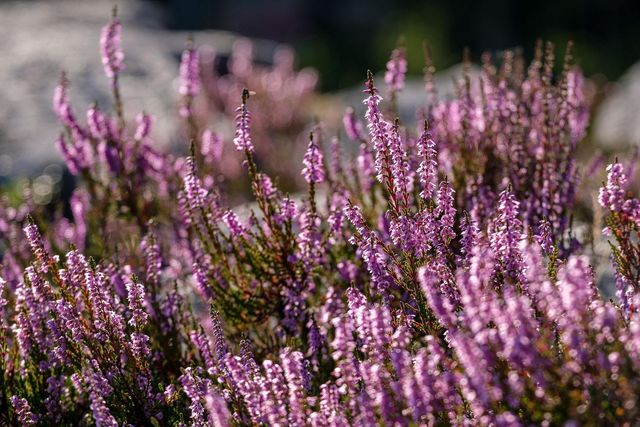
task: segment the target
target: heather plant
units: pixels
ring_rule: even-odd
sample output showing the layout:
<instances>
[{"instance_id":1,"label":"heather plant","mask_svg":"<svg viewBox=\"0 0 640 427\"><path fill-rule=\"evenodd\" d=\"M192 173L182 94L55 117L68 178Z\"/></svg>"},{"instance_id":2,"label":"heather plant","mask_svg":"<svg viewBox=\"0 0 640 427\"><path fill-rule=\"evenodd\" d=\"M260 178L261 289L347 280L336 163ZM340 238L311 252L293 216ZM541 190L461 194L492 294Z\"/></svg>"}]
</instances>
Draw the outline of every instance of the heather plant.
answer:
<instances>
[{"instance_id":1,"label":"heather plant","mask_svg":"<svg viewBox=\"0 0 640 427\"><path fill-rule=\"evenodd\" d=\"M583 77L579 71L571 67L572 55L571 42L567 46L561 74L554 77L554 53L552 43L547 43L544 50L540 41L536 47L534 59L528 68L520 54L509 51L504 52L502 64L498 67L494 66L488 54L483 55L481 77L474 83L466 75L458 85L458 95L451 101L438 103L431 109L437 138L446 172L452 176L456 189L471 215L478 221L489 216L495 199L505 181L509 182L516 197L522 204L522 217L534 233L540 232L542 222L547 223L553 241L563 250L570 250L572 242L567 234L579 176L575 159L576 146L584 137L589 115L583 91Z\"/></svg>"},{"instance_id":2,"label":"heather plant","mask_svg":"<svg viewBox=\"0 0 640 427\"><path fill-rule=\"evenodd\" d=\"M627 314L634 311L634 297L637 292L640 281L640 245L639 236L640 228L640 207L638 199L632 197L628 194L629 188L629 174L633 175L633 170L625 169L620 163L616 162L607 167L607 182L599 191L598 200L599 204L610 213L606 220L607 227L602 231L605 235L613 237L615 244L610 242L612 252L611 257L615 268L616 294L623 310Z\"/></svg>"},{"instance_id":3,"label":"heather plant","mask_svg":"<svg viewBox=\"0 0 640 427\"><path fill-rule=\"evenodd\" d=\"M181 114L185 122L185 137L194 141L203 159L202 172L208 171L225 190L226 195L241 201L247 184L246 175L241 167L244 153L225 149L222 140L225 129L233 123L239 101L245 88L250 88L252 92L252 108L254 115L252 122L252 134L262 142L255 147L254 160L268 171L277 175L289 190L297 189L300 183L299 176L295 171L297 166L291 159L291 152L302 154L299 148L305 137L304 127L311 117L310 107L313 103L318 77L313 69L295 70L295 54L288 46L277 46L273 53L272 64L267 65L257 60L253 42L247 39L238 39L232 46L228 57L216 53L213 49L204 47L198 50L191 40L183 55L180 68L182 104ZM220 161L224 150L224 161Z\"/></svg>"},{"instance_id":4,"label":"heather plant","mask_svg":"<svg viewBox=\"0 0 640 427\"><path fill-rule=\"evenodd\" d=\"M539 48L528 70L520 56L507 51L497 66L485 55L477 82L465 71L454 98L441 100L433 86L433 66L427 56L425 102L415 130L394 117L405 83L406 57L402 47L391 53L381 91L369 72L364 84L365 115L361 120L351 108L344 115L344 131L314 122L295 171L308 191L289 195L270 175L263 161L265 140L281 131L275 116L298 106L289 81L263 88L265 71L253 69L249 45L242 40L234 49L228 94L218 108L234 115L235 133L229 142L208 128L207 115L199 115L200 89L211 85L193 41L188 42L180 64L180 116L187 130L183 156L161 152L151 138L152 117L142 112L132 121L124 110L118 77L126 63L120 44L120 24L115 13L100 37L103 64L113 92L113 114L91 105L85 121L77 119L68 97L69 83L64 76L54 94L54 109L64 130L56 143L71 173L79 180L69 201L70 215L43 212L24 194L24 201L1 198L0 226L3 248L0 275L1 420L6 425L293 425L297 426L444 425L631 425L639 418L640 368L638 201L627 192L628 173L619 163L612 164L598 200L606 210L618 291L615 301L603 298L595 285L593 267L570 225L579 177L575 152L586 131L589 106L583 94L583 77L572 63L569 45L560 74L554 75L553 47ZM254 203L245 209L234 208L218 175L220 164L233 162L243 171ZM294 81L290 55L279 64ZM294 102L290 106L277 105L283 95Z\"/></svg>"}]
</instances>

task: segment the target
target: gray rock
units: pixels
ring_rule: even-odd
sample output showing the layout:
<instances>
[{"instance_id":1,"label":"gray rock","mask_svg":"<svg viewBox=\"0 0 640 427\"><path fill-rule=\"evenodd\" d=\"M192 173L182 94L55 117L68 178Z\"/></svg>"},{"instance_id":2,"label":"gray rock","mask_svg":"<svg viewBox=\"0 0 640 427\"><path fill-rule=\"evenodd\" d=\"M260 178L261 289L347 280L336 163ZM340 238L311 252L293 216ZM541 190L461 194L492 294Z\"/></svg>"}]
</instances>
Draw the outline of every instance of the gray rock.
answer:
<instances>
[{"instance_id":1,"label":"gray rock","mask_svg":"<svg viewBox=\"0 0 640 427\"><path fill-rule=\"evenodd\" d=\"M609 149L623 149L633 145L640 146L640 61L630 68L614 87L611 92L603 102L595 115L593 125L594 139L603 147Z\"/></svg>"},{"instance_id":2,"label":"gray rock","mask_svg":"<svg viewBox=\"0 0 640 427\"><path fill-rule=\"evenodd\" d=\"M100 30L109 19L114 2L107 0L58 0L54 2L37 1L0 3L0 50L4 59L0 62L0 177L11 174L20 176L30 174L35 168L61 160L54 147L54 141L61 129L52 110L52 96L61 71L65 70L71 83L70 96L75 113L84 122L86 111L94 100L104 109L111 110L110 87L103 71L99 49ZM119 15L123 25L122 38L126 67L121 76L121 88L127 116L133 117L143 109L154 116L153 136L158 144L169 144L171 140L168 135L177 135L177 79L180 55L189 33L162 29L160 10L152 3L132 0L119 2ZM202 31L193 33L197 44L211 46L218 52L227 53L236 37L230 33L215 31ZM275 43L258 41L256 45L257 54L274 49Z\"/></svg>"}]
</instances>

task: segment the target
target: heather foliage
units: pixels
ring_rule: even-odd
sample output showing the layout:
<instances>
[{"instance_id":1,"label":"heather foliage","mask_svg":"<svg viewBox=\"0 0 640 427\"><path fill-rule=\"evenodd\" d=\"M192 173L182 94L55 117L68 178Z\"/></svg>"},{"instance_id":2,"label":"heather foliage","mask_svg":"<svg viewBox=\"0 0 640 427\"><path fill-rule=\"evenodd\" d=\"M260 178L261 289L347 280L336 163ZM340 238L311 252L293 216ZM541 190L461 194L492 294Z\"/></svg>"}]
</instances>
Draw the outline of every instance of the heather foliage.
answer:
<instances>
[{"instance_id":1,"label":"heather foliage","mask_svg":"<svg viewBox=\"0 0 640 427\"><path fill-rule=\"evenodd\" d=\"M308 134L294 111L316 82L312 74L294 71L290 51L279 51L273 70L254 66L248 42L235 45L228 75L211 77L211 55L188 43L180 65L180 110L191 155L183 157L158 150L151 136L152 118L142 111L132 122L122 104L118 76L127 62L120 47L120 25L115 15L104 29L100 40L105 72L113 91L113 114L92 105L81 121L69 102L69 84L64 76L55 92L54 107L63 129L57 144L69 170L80 182L69 201L70 215L43 213L27 195L20 203L3 196L0 225L3 248L0 276L1 416L3 424L42 425L287 425L304 426L437 425L624 424L640 418L640 246L640 202L627 191L631 172L613 163L597 200L605 210L618 292L615 301L600 296L589 257L572 228L579 177L575 149L585 135L589 112L582 75L573 67L569 45L560 72L554 75L554 46L539 47L528 69L520 56L507 51L498 66L486 55L478 80L464 72L453 98L441 99L434 89L432 65L427 57L425 103L415 130L394 118L407 67L404 50L396 49L387 64L384 91L377 88L370 72L364 86L365 115L361 120L351 108L344 115L344 131L316 123ZM295 173L309 190L298 198L281 189L263 167L269 138L289 133L294 146L300 132L307 148ZM226 194L225 167L234 162L245 175L255 203L245 210L233 210ZM210 130L201 106L214 98L219 112L233 115L236 133L227 135Z\"/></svg>"}]
</instances>

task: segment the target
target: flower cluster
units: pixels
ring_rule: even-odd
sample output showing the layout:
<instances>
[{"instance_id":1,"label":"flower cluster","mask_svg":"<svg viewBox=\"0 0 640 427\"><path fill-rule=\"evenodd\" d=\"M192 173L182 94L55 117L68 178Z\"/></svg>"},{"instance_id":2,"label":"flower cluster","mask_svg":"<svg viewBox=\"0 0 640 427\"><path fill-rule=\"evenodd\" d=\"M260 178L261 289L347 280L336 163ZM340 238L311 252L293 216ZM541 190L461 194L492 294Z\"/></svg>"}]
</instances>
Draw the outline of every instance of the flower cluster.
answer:
<instances>
[{"instance_id":1,"label":"flower cluster","mask_svg":"<svg viewBox=\"0 0 640 427\"><path fill-rule=\"evenodd\" d=\"M105 73L112 81L115 81L119 72L123 69L123 65L124 55L121 48L121 24L119 19L117 16L117 9L114 8L112 20L108 24L103 27L100 39L100 45L103 65Z\"/></svg>"},{"instance_id":2,"label":"flower cluster","mask_svg":"<svg viewBox=\"0 0 640 427\"><path fill-rule=\"evenodd\" d=\"M205 162L199 165L202 173L208 175L237 202L246 200L242 187L248 183L241 167L244 156L244 145L251 150L255 159L267 172L274 173L281 177L283 183L293 183L286 186L287 191L295 190L302 183L297 168L296 155L303 155L302 142L309 132L304 128L313 115L309 109L315 97L315 88L318 80L315 71L309 69L295 70L295 57L291 49L285 46L278 46L268 58L247 39L238 39L232 46L228 55L219 54L210 47L197 47L193 40L189 40L181 59L179 74L179 92L182 98L180 113L184 123L182 136L194 142L197 151L205 155ZM233 139L238 151L233 150L233 145L219 144L218 153L224 152L224 160L206 155L213 134L218 140ZM238 105L246 88L251 90L251 113ZM240 120L245 125L236 128L236 136L227 135L226 131ZM260 140L261 144L251 145L251 137Z\"/></svg>"},{"instance_id":3,"label":"flower cluster","mask_svg":"<svg viewBox=\"0 0 640 427\"><path fill-rule=\"evenodd\" d=\"M588 105L585 100L584 89L580 72L571 66L572 45L568 43L562 73L554 76L554 45L538 43L534 59L527 69L521 54L505 51L500 68L494 66L488 54L483 55L482 71L478 80L473 82L467 71L457 85L457 97L447 101L436 101L428 106L426 115L434 125L434 135L439 143L439 154L444 171L453 178L458 193L468 202L466 208L479 223L490 216L494 201L507 181L521 204L523 220L536 234L542 221L547 221L551 229L551 238L563 252L570 252L574 245L567 234L579 177L575 157L576 144L584 137L588 120Z\"/></svg>"},{"instance_id":4,"label":"flower cluster","mask_svg":"<svg viewBox=\"0 0 640 427\"><path fill-rule=\"evenodd\" d=\"M637 308L637 302L633 302L635 296L640 290L640 202L637 198L629 197L628 193L629 181L628 173L620 163L616 162L607 167L607 183L599 190L598 203L611 214L606 219L607 226L603 231L605 235L612 236L617 244L612 252L611 256L615 271L617 297L624 311L628 314Z\"/></svg>"},{"instance_id":5,"label":"flower cluster","mask_svg":"<svg viewBox=\"0 0 640 427\"><path fill-rule=\"evenodd\" d=\"M416 425L632 425L640 416L640 247L640 202L630 194L631 170L615 162L598 197L606 215L618 290L615 300L600 295L589 255L572 231L578 178L575 150L583 137L588 119L582 79L568 52L561 75L553 75L553 47L540 50L527 70L520 56L506 51L499 69L486 57L477 83L465 72L455 98L441 101L429 83L417 130L389 116L401 94L407 66L403 49L393 52L385 78L392 99L383 100L370 72L366 78L363 122L351 108L344 114L345 141L331 125L315 123L294 175L305 181L308 191L291 195L265 170L260 146L275 129L265 125L265 105L273 102L274 112L297 78L289 51L278 52L270 97L260 99L245 87L234 93L235 139L213 132L195 107L202 92L213 90L198 63L209 59L189 43L180 66L183 117L190 128L191 151L187 156L164 153L154 146L151 117L142 111L133 122L123 114L116 72L123 68L115 20L105 30L106 74L114 83L114 114L90 105L85 122L76 116L67 96L68 82L63 78L55 93L54 108L63 129L58 145L70 172L79 178L67 210L38 208L27 191L20 202L7 195L0 198L0 365L0 423L10 425L411 426ZM237 157L224 157L246 173L254 203L240 210L230 205L226 185L214 172L227 149ZM268 71L254 69L251 44L241 41L234 47L227 84L251 83ZM424 79L433 82L431 64Z\"/></svg>"}]
</instances>

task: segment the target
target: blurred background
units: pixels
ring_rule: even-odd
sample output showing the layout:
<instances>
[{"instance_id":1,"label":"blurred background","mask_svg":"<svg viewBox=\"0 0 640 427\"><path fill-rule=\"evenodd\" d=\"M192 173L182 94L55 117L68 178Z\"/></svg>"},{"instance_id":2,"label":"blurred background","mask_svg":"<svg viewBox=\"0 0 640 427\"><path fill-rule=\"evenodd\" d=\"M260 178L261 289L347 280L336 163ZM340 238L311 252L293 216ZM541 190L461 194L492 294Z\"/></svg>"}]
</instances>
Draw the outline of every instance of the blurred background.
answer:
<instances>
[{"instance_id":1,"label":"blurred background","mask_svg":"<svg viewBox=\"0 0 640 427\"><path fill-rule=\"evenodd\" d=\"M563 45L571 38L576 44L576 59L588 75L598 74L612 80L616 79L640 57L640 2L619 0L486 0L482 1L466 0L433 1L415 0L390 1L386 0L326 0L322 1L270 0L223 1L219 0L157 0L163 11L163 22L168 28L194 30L213 28L232 31L248 36L269 39L292 44L300 56L300 65L312 65L320 71L322 90L342 89L362 80L363 68L381 69L399 39L403 39L408 51L410 72L420 73L422 68L422 42L427 39L432 48L434 59L439 68L446 68L458 62L464 47L468 47L476 59L484 50L495 51L521 46L529 56L537 38L543 38Z\"/></svg>"},{"instance_id":2,"label":"blurred background","mask_svg":"<svg viewBox=\"0 0 640 427\"><path fill-rule=\"evenodd\" d=\"M124 0L116 1L92 0L10 1L2 0L0 7L0 180L9 176L31 174L59 160L52 143L60 129L51 111L51 96L61 70L66 70L72 83L71 97L77 109L86 109L91 102L109 105L109 90L101 68L98 46L99 30L108 18L112 5L118 4L123 24L123 41L126 58L123 86L128 113L145 109L157 117L155 131L159 135L176 134L174 118L177 103L176 80L180 53L188 34L193 34L198 45L211 46L221 58L227 58L236 36L246 36L254 41L256 61L266 63L272 61L274 50L282 43L292 46L297 55L296 68L314 67L319 77L316 88L331 106L336 99L346 105L359 103L361 85L366 69L383 70L391 49L401 42L407 49L410 79L404 105L409 112L421 98L419 91L423 63L422 42L429 41L437 70L446 70L459 63L463 47L469 47L472 59L477 62L484 49L498 54L503 49L521 47L530 59L536 38L552 40L558 47L556 54L560 56L568 39L574 40L576 61L593 83L599 99L592 131L599 145L610 150L639 143L640 134L640 65L633 67L640 58L640 2L617 0L511 0L388 1L329 0L317 1L289 0ZM218 62L219 71L224 72L224 62ZM445 72L444 84L451 80Z\"/></svg>"}]
</instances>

